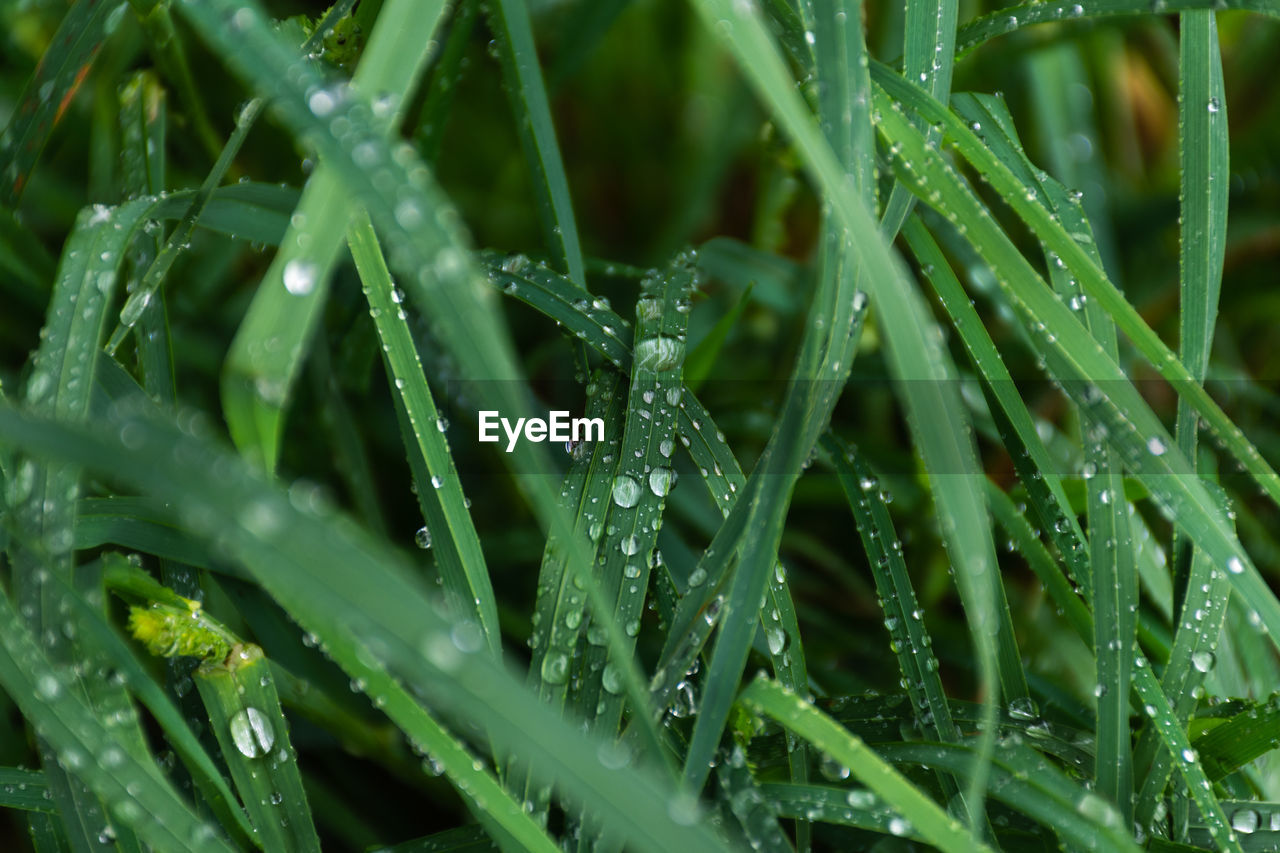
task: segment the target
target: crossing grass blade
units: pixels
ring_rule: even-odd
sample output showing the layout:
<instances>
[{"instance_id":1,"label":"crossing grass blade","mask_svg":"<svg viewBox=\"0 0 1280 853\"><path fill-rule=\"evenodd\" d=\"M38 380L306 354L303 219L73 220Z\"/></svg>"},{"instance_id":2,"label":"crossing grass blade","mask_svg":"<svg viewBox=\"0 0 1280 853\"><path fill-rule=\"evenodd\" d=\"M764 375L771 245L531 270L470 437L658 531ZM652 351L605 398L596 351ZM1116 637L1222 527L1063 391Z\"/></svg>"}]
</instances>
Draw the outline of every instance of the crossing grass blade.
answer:
<instances>
[{"instance_id":1,"label":"crossing grass blade","mask_svg":"<svg viewBox=\"0 0 1280 853\"><path fill-rule=\"evenodd\" d=\"M987 851L991 849L877 755L858 738L802 699L779 685L764 679L756 679L744 690L739 700L755 712L765 714L839 762L897 812L927 842L944 851ZM985 782L987 758L970 762L969 767L979 767Z\"/></svg>"},{"instance_id":2,"label":"crossing grass blade","mask_svg":"<svg viewBox=\"0 0 1280 853\"><path fill-rule=\"evenodd\" d=\"M306 186L277 253L260 283L223 368L222 390L224 413L238 447L272 471L278 456L284 413L297 373L327 297L329 281L340 253L352 212L344 202L345 191L332 166L322 161ZM395 1L387 3L349 85L380 100L376 119L385 134L393 132L424 67L437 51L433 38L447 6L442 0L424 5Z\"/></svg>"},{"instance_id":3,"label":"crossing grass blade","mask_svg":"<svg viewBox=\"0 0 1280 853\"><path fill-rule=\"evenodd\" d=\"M1229 566L1234 587L1254 602L1274 637L1280 629L1280 606L1198 481L1172 439L1122 371L1062 302L1058 301L952 170L923 141L896 105L880 89L882 126L886 134L904 145L896 167L909 174L918 193L953 221L965 221L967 239L992 265L1003 290L1035 333L1030 337L1050 371L1080 408L1083 419L1103 430L1125 466L1147 486L1180 527L1218 563ZM1034 197L1028 202L1025 188L1011 189L1017 181L965 124L887 71L878 70L874 77L903 99L943 122L948 136L960 141L960 150L977 164L991 182L1077 276L1089 297L1106 308L1121 331L1164 373L1180 396L1188 398L1226 449L1274 500L1274 472L1240 430L1190 377L1175 356L1165 347L1075 241Z\"/></svg>"},{"instance_id":4,"label":"crossing grass blade","mask_svg":"<svg viewBox=\"0 0 1280 853\"><path fill-rule=\"evenodd\" d=\"M535 45L529 8L525 0L498 0L490 6L490 26L498 43L503 73L522 147L531 171L546 243L569 278L585 290L586 278L579 236L570 198L568 182L556 137L551 111Z\"/></svg>"},{"instance_id":5,"label":"crossing grass blade","mask_svg":"<svg viewBox=\"0 0 1280 853\"><path fill-rule=\"evenodd\" d=\"M464 728L477 724L502 751L519 747L539 778L608 823L623 838L641 850L728 849L705 825L675 820L665 785L647 769L606 765L597 758L600 743L545 707L487 653L479 626L452 622L438 613L402 559L333 511L314 491L294 490L292 496L268 483L246 462L144 414L119 412L110 429L93 431L19 414L7 405L0 412L0 433L9 444L97 469L174 504L176 512L201 536L217 538L327 651L393 720L437 759L478 807L529 850L556 850L540 828L451 735L439 729L405 687L446 712Z\"/></svg>"},{"instance_id":6,"label":"crossing grass blade","mask_svg":"<svg viewBox=\"0 0 1280 853\"><path fill-rule=\"evenodd\" d=\"M1091 791L1074 780L1018 739L1002 741L993 760L989 788L992 796L1051 829L1061 837L1063 843L1090 849L1117 851L1136 851L1141 849L1130 836L1118 810ZM969 746L919 743L894 743L881 746L878 751L886 760L896 763L922 764L960 774L965 773L972 764Z\"/></svg>"},{"instance_id":7,"label":"crossing grass blade","mask_svg":"<svg viewBox=\"0 0 1280 853\"><path fill-rule=\"evenodd\" d=\"M446 440L447 425L439 415L400 302L404 297L391 280L375 232L366 214L355 214L348 231L349 243L383 347L387 369L405 428L405 443L430 544L436 554L447 598L458 618L471 618L479 625L494 656L500 655L501 641L495 597L482 550Z\"/></svg>"}]
</instances>

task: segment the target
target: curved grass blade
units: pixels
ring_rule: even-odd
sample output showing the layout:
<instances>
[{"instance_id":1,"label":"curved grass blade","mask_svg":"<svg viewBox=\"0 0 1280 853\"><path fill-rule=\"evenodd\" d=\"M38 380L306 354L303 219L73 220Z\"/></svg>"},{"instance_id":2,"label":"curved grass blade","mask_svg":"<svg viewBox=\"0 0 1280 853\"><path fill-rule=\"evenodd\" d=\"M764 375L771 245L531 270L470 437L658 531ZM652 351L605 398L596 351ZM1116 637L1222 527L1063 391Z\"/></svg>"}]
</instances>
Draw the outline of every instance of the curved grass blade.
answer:
<instances>
[{"instance_id":1,"label":"curved grass blade","mask_svg":"<svg viewBox=\"0 0 1280 853\"><path fill-rule=\"evenodd\" d=\"M223 366L222 390L223 408L231 434L239 447L270 470L275 470L285 409L308 342L325 303L332 270L339 257L351 214L343 185L331 164L322 161L305 187L280 248L260 283ZM410 0L390 0L383 9L351 81L352 88L378 98L374 119L386 135L391 133L411 96L419 74L439 46L432 38L448 5L442 0L424 4Z\"/></svg>"},{"instance_id":2,"label":"curved grass blade","mask_svg":"<svg viewBox=\"0 0 1280 853\"><path fill-rule=\"evenodd\" d=\"M901 817L930 844L947 853L990 851L989 847L943 810L855 736L813 706L782 686L764 679L756 679L742 692L739 701L754 711L765 714L850 769L852 775L864 783L889 805L896 809ZM985 780L987 759L970 762L969 768L978 767Z\"/></svg>"},{"instance_id":3,"label":"curved grass blade","mask_svg":"<svg viewBox=\"0 0 1280 853\"><path fill-rule=\"evenodd\" d=\"M490 650L497 658L502 648L495 597L482 550L445 437L445 425L437 410L400 302L404 295L394 287L369 217L362 212L353 216L347 237L383 347L388 373L412 437L405 435L405 443L417 488L418 498L437 559L448 601L459 618L473 618L483 631Z\"/></svg>"},{"instance_id":4,"label":"curved grass blade","mask_svg":"<svg viewBox=\"0 0 1280 853\"><path fill-rule=\"evenodd\" d=\"M865 788L846 789L826 786L783 783L764 783L759 788L780 815L816 822L844 826L909 839L916 842L924 841L918 832L870 790Z\"/></svg>"},{"instance_id":5,"label":"curved grass blade","mask_svg":"<svg viewBox=\"0 0 1280 853\"><path fill-rule=\"evenodd\" d=\"M998 689L995 646L986 626L995 624L998 577L982 493L975 479L979 468L954 384L950 381L953 371L931 330L934 326L922 301L877 228L871 214L846 181L845 171L814 126L771 41L749 5L717 0L701 0L696 4L708 26L724 39L737 56L739 64L800 149L811 172L848 235L850 258L864 271L871 298L882 315L892 376L897 379L926 469L936 474L930 481L944 533L957 564L956 574L974 642L983 694L989 698L988 714L993 722ZM976 823L983 789L980 774L975 774L967 804ZM948 423L948 429L922 430L921 423Z\"/></svg>"},{"instance_id":6,"label":"curved grass blade","mask_svg":"<svg viewBox=\"0 0 1280 853\"><path fill-rule=\"evenodd\" d=\"M293 747L288 738L288 724L282 710L266 658L256 644L237 644L223 660L207 660L196 672L194 679L209 715L209 722L235 784L255 825L256 835L266 850L275 851L318 851L320 847Z\"/></svg>"},{"instance_id":7,"label":"curved grass blade","mask_svg":"<svg viewBox=\"0 0 1280 853\"><path fill-rule=\"evenodd\" d=\"M1266 701L1251 705L1197 736L1193 741L1193 747L1199 755L1207 776L1214 781L1218 781L1265 754L1280 747L1280 696L1273 696Z\"/></svg>"},{"instance_id":8,"label":"curved grass blade","mask_svg":"<svg viewBox=\"0 0 1280 853\"><path fill-rule=\"evenodd\" d=\"M716 774L722 802L726 803L752 850L763 851L770 853L792 853L793 848L778 823L778 813L774 805L762 792L747 764L746 754L740 745L736 744L727 755L722 753L716 767Z\"/></svg>"},{"instance_id":9,"label":"curved grass blade","mask_svg":"<svg viewBox=\"0 0 1280 853\"><path fill-rule=\"evenodd\" d=\"M128 334L151 305L174 263L187 245L202 216L203 211L226 174L257 119L265 108L263 99L254 99L247 103L238 114L234 131L199 188L195 192L164 246L146 271L141 282L127 298L121 310L119 322L108 340L107 351L113 355ZM302 47L307 51L320 43L327 26L334 24L353 0L340 0L331 9L315 32Z\"/></svg>"},{"instance_id":10,"label":"curved grass blade","mask_svg":"<svg viewBox=\"0 0 1280 853\"><path fill-rule=\"evenodd\" d=\"M948 110L880 64L873 64L873 77L882 89L876 95L884 107L896 114L880 113L886 122L897 127L903 105L942 125L946 136L1058 258L1073 273L1086 294L1104 308L1118 328L1171 386L1203 418L1215 440L1235 459L1273 501L1280 503L1280 477L1170 350L1101 271L1081 235L1069 233L1033 192L1030 198L1020 180L978 138L973 130ZM1028 278L1016 275L1015 302L1034 307L1036 317L1060 349L1079 331L1079 324L1063 304L1053 308L1033 289L1020 285ZM914 168L928 170L937 182L920 191L930 195L930 205L958 203L967 209L977 204L968 194L953 172L938 160L936 151L930 149L914 158ZM1085 381L1106 383L1118 372L1099 368L1081 373ZM1161 448L1169 446L1162 426L1141 434L1159 438ZM904 145L911 133L889 130L888 134ZM961 212L951 209L943 211L952 220L960 220ZM978 205L972 214L989 220L989 215ZM933 197L932 192L942 186L947 190ZM1159 461L1164 453L1151 453ZM1084 358L1084 346L1076 357Z\"/></svg>"},{"instance_id":11,"label":"curved grass blade","mask_svg":"<svg viewBox=\"0 0 1280 853\"><path fill-rule=\"evenodd\" d=\"M8 126L0 137L0 206L15 207L50 136L65 113L80 86L90 73L98 51L112 26L125 10L122 0L79 0L71 6L50 41L49 46L22 94Z\"/></svg>"},{"instance_id":12,"label":"curved grass blade","mask_svg":"<svg viewBox=\"0 0 1280 853\"><path fill-rule=\"evenodd\" d=\"M104 801L111 804L113 818L136 833L139 838L156 848L230 852L233 848L218 836L214 827L198 818L169 785L153 762L137 749L121 741L80 694L72 677L52 663L21 622L7 594L0 588L0 682L62 761ZM99 844L97 832L107 832L100 822L91 843Z\"/></svg>"},{"instance_id":13,"label":"curved grass blade","mask_svg":"<svg viewBox=\"0 0 1280 853\"><path fill-rule=\"evenodd\" d=\"M547 246L551 248L570 280L585 290L586 278L580 242L571 202L568 183L558 144L535 44L530 13L526 0L495 0L490 6L490 26L498 43L503 73L522 147L531 172Z\"/></svg>"},{"instance_id":14,"label":"curved grass blade","mask_svg":"<svg viewBox=\"0 0 1280 853\"><path fill-rule=\"evenodd\" d=\"M565 550L555 538L550 538L545 548L539 575L532 634L530 638L531 656L528 681L540 698L558 711L564 710L571 680L579 678L582 653L580 639L585 626L586 603L582 585L572 573ZM604 440L592 442L589 452L576 453L560 495L565 507L575 513L575 529L595 542L602 536L613 487L612 474L621 451L623 396L619 389L620 376L612 370L599 370L588 386L587 418L602 418L605 425ZM519 768L512 771L510 786L517 791L524 790L528 800L528 769ZM551 793L545 788L536 792L535 804L539 813L545 812Z\"/></svg>"},{"instance_id":15,"label":"curved grass blade","mask_svg":"<svg viewBox=\"0 0 1280 853\"><path fill-rule=\"evenodd\" d=\"M672 807L667 785L644 768L608 766L598 759L600 744L554 713L518 684L518 680L488 656L478 626L449 622L438 613L401 558L373 540L306 489L289 494L265 482L250 464L144 414L118 412L107 428L86 429L20 414L7 405L0 407L0 433L7 442L31 452L52 455L117 477L160 499L172 501L181 518L202 536L217 538L234 558L241 560L305 630L315 634L331 656L413 737L438 737L428 745L449 773L457 773L477 806L536 851L556 849L524 812L486 773L475 769L473 758L446 734L434 735L422 725L430 719L397 680L467 726L478 725L502 750L517 751L537 769L537 779L554 784L571 801L585 806L638 849L656 852L680 849L727 850L710 828Z\"/></svg>"}]
</instances>

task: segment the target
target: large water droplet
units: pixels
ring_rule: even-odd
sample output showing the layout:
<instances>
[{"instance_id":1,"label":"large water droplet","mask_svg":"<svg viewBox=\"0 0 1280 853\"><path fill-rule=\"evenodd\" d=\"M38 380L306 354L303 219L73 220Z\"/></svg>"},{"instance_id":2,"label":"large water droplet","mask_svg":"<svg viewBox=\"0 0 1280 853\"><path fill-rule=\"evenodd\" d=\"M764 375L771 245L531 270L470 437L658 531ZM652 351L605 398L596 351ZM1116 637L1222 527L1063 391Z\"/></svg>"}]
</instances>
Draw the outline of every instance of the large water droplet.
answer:
<instances>
[{"instance_id":1,"label":"large water droplet","mask_svg":"<svg viewBox=\"0 0 1280 853\"><path fill-rule=\"evenodd\" d=\"M602 679L601 683L605 690L612 694L618 694L622 692L623 686L621 674L616 664L610 663L605 668L602 674Z\"/></svg>"},{"instance_id":2,"label":"large water droplet","mask_svg":"<svg viewBox=\"0 0 1280 853\"><path fill-rule=\"evenodd\" d=\"M672 469L664 467L659 467L652 470L649 475L649 486L654 495L662 497L669 493L676 480L676 473Z\"/></svg>"},{"instance_id":3,"label":"large water droplet","mask_svg":"<svg viewBox=\"0 0 1280 853\"><path fill-rule=\"evenodd\" d=\"M542 661L541 670L542 677L545 682L553 684L563 683L566 679L568 670L568 657L561 651L549 651Z\"/></svg>"},{"instance_id":4,"label":"large water droplet","mask_svg":"<svg viewBox=\"0 0 1280 853\"><path fill-rule=\"evenodd\" d=\"M283 271L283 281L287 291L294 295L302 296L307 295L313 291L317 275L316 265L310 262L294 259L287 262Z\"/></svg>"},{"instance_id":5,"label":"large water droplet","mask_svg":"<svg viewBox=\"0 0 1280 853\"><path fill-rule=\"evenodd\" d=\"M640 495L640 486L634 479L626 475L618 475L614 481L612 491L613 499L616 505L623 508L633 507L638 503Z\"/></svg>"},{"instance_id":6,"label":"large water droplet","mask_svg":"<svg viewBox=\"0 0 1280 853\"><path fill-rule=\"evenodd\" d=\"M640 549L640 543L637 536L631 535L624 538L620 543L620 549L622 553L628 556L635 555Z\"/></svg>"},{"instance_id":7,"label":"large water droplet","mask_svg":"<svg viewBox=\"0 0 1280 853\"><path fill-rule=\"evenodd\" d=\"M636 365L640 368L657 372L671 369L679 365L684 358L685 346L682 342L672 337L659 335L641 341L636 345L635 352Z\"/></svg>"},{"instance_id":8,"label":"large water droplet","mask_svg":"<svg viewBox=\"0 0 1280 853\"><path fill-rule=\"evenodd\" d=\"M263 756L270 751L275 741L274 731L269 721L258 709L250 707L238 711L231 719L229 725L230 733L238 751L245 756L251 758Z\"/></svg>"},{"instance_id":9,"label":"large water droplet","mask_svg":"<svg viewBox=\"0 0 1280 853\"><path fill-rule=\"evenodd\" d=\"M424 525L417 530L414 537L416 545L421 549L430 549L432 545L432 539L430 531L428 527Z\"/></svg>"}]
</instances>

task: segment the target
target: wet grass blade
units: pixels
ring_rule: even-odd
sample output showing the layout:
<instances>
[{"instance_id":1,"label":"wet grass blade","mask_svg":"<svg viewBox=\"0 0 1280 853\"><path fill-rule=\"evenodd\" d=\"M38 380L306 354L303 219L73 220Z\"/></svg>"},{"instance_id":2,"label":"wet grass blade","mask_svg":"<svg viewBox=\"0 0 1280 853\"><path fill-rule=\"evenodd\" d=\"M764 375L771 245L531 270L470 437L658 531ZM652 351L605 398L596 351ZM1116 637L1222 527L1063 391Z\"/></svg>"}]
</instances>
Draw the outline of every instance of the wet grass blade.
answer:
<instances>
[{"instance_id":1,"label":"wet grass blade","mask_svg":"<svg viewBox=\"0 0 1280 853\"><path fill-rule=\"evenodd\" d=\"M14 809L52 814L56 814L48 787L41 772L17 768L0 767L0 808Z\"/></svg>"},{"instance_id":2,"label":"wet grass blade","mask_svg":"<svg viewBox=\"0 0 1280 853\"><path fill-rule=\"evenodd\" d=\"M193 676L208 714L209 724L217 739L228 768L256 829L256 837L267 851L318 851L320 846L286 721L268 664L259 646L237 643L223 661L206 661Z\"/></svg>"},{"instance_id":3,"label":"wet grass blade","mask_svg":"<svg viewBox=\"0 0 1280 853\"><path fill-rule=\"evenodd\" d=\"M611 481L610 503L604 533L599 540L604 593L614 606L614 618L630 639L624 653L631 656L639 629L667 496L677 482L670 460L675 448L676 426L683 388L682 377L687 324L694 273L691 257L679 257L662 273L644 281L637 306L636 341L626 409L622 445ZM580 698L582 715L593 720L593 727L607 738L616 735L623 709L621 674L612 649L607 658L599 643L592 642L586 651L586 683ZM632 709L636 715L651 716L648 705Z\"/></svg>"},{"instance_id":4,"label":"wet grass blade","mask_svg":"<svg viewBox=\"0 0 1280 853\"><path fill-rule=\"evenodd\" d=\"M1092 586L1086 539L1064 490L1058 471L1036 429L1035 422L1018 392L1017 387L999 352L935 240L917 217L913 216L904 225L903 236L959 334L972 363L996 405L991 407L993 417L1009 450L1020 478L1032 499L1029 503L1070 569L1072 577L1086 593Z\"/></svg>"},{"instance_id":5,"label":"wet grass blade","mask_svg":"<svg viewBox=\"0 0 1280 853\"><path fill-rule=\"evenodd\" d=\"M929 738L949 742L959 741L959 733L950 715L929 633L923 622L923 615L902 554L902 548L881 491L881 484L864 457L855 449L828 432L821 443L835 469L846 499L854 516L882 604L886 627L914 708L919 709L921 727Z\"/></svg>"},{"instance_id":6,"label":"wet grass blade","mask_svg":"<svg viewBox=\"0 0 1280 853\"><path fill-rule=\"evenodd\" d=\"M567 178L556 137L551 111L535 45L530 12L526 0L496 0L490 6L490 25L498 44L505 83L510 99L521 144L531 171L546 243L570 280L585 289L586 278L578 231L572 208Z\"/></svg>"},{"instance_id":7,"label":"wet grass blade","mask_svg":"<svg viewBox=\"0 0 1280 853\"><path fill-rule=\"evenodd\" d=\"M1137 658L1134 665L1132 683L1144 705L1144 710L1165 749L1171 753L1174 766L1181 772L1191 797L1207 825L1214 844L1221 850L1241 853L1240 841L1227 818L1216 796L1186 732L1180 724L1160 686L1158 679L1145 659Z\"/></svg>"},{"instance_id":8,"label":"wet grass blade","mask_svg":"<svg viewBox=\"0 0 1280 853\"><path fill-rule=\"evenodd\" d=\"M348 234L349 243L383 347L388 375L406 426L405 443L427 529L426 541L435 551L447 597L458 618L471 618L479 625L494 656L500 656L501 640L495 597L483 553L448 446L445 422L440 418L400 302L405 298L390 279L373 226L362 212L353 217Z\"/></svg>"},{"instance_id":9,"label":"wet grass blade","mask_svg":"<svg viewBox=\"0 0 1280 853\"><path fill-rule=\"evenodd\" d=\"M856 737L809 703L777 684L764 679L756 679L743 692L739 700L753 711L767 715L849 769L852 775L864 783L886 803L896 809L901 819L908 822L904 830L914 829L922 838L942 851L958 853L962 851L990 851L990 847L977 838ZM969 767L980 767L985 781L985 758L970 762Z\"/></svg>"},{"instance_id":10,"label":"wet grass blade","mask_svg":"<svg viewBox=\"0 0 1280 853\"><path fill-rule=\"evenodd\" d=\"M993 762L989 786L991 796L1041 823L1059 835L1064 843L1080 848L1135 853L1140 849L1130 836L1119 811L1096 794L1069 777L1056 766L1016 738L1008 742L1002 741ZM915 763L963 775L972 764L971 747L960 745L942 745L922 743L884 744L879 751L886 760L896 763Z\"/></svg>"},{"instance_id":11,"label":"wet grass blade","mask_svg":"<svg viewBox=\"0 0 1280 853\"><path fill-rule=\"evenodd\" d=\"M277 460L285 406L326 299L332 271L339 258L352 211L346 201L346 192L332 165L322 161L304 189L288 228L239 328L223 368L222 391L224 413L234 440L241 449L272 471ZM421 73L439 45L431 38L443 17L447 3L436 0L427 5L401 0L391 0L384 7L350 85L360 91L378 98L378 112L374 118L384 134L390 134L396 127Z\"/></svg>"}]
</instances>

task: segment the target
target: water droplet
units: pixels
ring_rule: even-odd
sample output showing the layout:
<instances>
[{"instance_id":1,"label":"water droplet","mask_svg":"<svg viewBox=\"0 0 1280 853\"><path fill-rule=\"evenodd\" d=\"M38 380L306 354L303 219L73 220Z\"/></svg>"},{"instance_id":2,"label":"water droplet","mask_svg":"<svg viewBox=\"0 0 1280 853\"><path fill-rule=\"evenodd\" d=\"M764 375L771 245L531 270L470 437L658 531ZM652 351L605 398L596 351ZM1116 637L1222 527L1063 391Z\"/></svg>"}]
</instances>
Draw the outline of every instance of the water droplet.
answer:
<instances>
[{"instance_id":1,"label":"water droplet","mask_svg":"<svg viewBox=\"0 0 1280 853\"><path fill-rule=\"evenodd\" d=\"M1242 574L1244 571L1244 565L1238 556L1233 556L1228 560L1227 567L1229 572L1233 574Z\"/></svg>"},{"instance_id":2,"label":"water droplet","mask_svg":"<svg viewBox=\"0 0 1280 853\"><path fill-rule=\"evenodd\" d=\"M898 816L896 816L890 819L888 826L890 833L896 836L905 836L912 831L912 827L908 820Z\"/></svg>"},{"instance_id":3,"label":"water droplet","mask_svg":"<svg viewBox=\"0 0 1280 853\"><path fill-rule=\"evenodd\" d=\"M246 757L253 758L268 754L275 742L275 736L271 724L261 712L255 708L250 707L238 711L231 719L229 725L230 733L237 750Z\"/></svg>"},{"instance_id":4,"label":"water droplet","mask_svg":"<svg viewBox=\"0 0 1280 853\"><path fill-rule=\"evenodd\" d=\"M613 501L616 505L623 508L633 507L638 503L640 495L640 485L632 478L624 474L615 477L612 490Z\"/></svg>"},{"instance_id":5,"label":"water droplet","mask_svg":"<svg viewBox=\"0 0 1280 853\"><path fill-rule=\"evenodd\" d=\"M432 539L430 531L428 527L424 525L416 531L414 539L418 548L425 550L431 548L432 544Z\"/></svg>"},{"instance_id":6,"label":"water droplet","mask_svg":"<svg viewBox=\"0 0 1280 853\"><path fill-rule=\"evenodd\" d=\"M549 651L542 661L541 674L544 682L555 684L563 683L566 679L568 670L568 658L565 653L558 651Z\"/></svg>"},{"instance_id":7,"label":"water droplet","mask_svg":"<svg viewBox=\"0 0 1280 853\"><path fill-rule=\"evenodd\" d=\"M661 497L666 496L670 491L676 480L676 473L672 469L664 467L659 467L650 472L648 480L650 489L654 495Z\"/></svg>"},{"instance_id":8,"label":"water droplet","mask_svg":"<svg viewBox=\"0 0 1280 853\"><path fill-rule=\"evenodd\" d=\"M1251 809L1245 809L1237 810L1232 816L1231 821L1231 825L1234 830L1246 834L1251 834L1258 829L1259 820L1259 816L1257 812Z\"/></svg>"},{"instance_id":9,"label":"water droplet","mask_svg":"<svg viewBox=\"0 0 1280 853\"><path fill-rule=\"evenodd\" d=\"M617 666L610 662L603 670L601 683L605 690L612 694L618 694L622 692L623 686L621 674Z\"/></svg>"},{"instance_id":10,"label":"water droplet","mask_svg":"<svg viewBox=\"0 0 1280 853\"><path fill-rule=\"evenodd\" d=\"M628 556L635 555L640 549L640 543L637 537L633 535L629 535L620 541L620 549L622 553Z\"/></svg>"},{"instance_id":11,"label":"water droplet","mask_svg":"<svg viewBox=\"0 0 1280 853\"><path fill-rule=\"evenodd\" d=\"M1212 669L1216 661L1214 655L1208 651L1196 651L1191 656L1191 661L1196 670L1202 673L1207 673Z\"/></svg>"},{"instance_id":12,"label":"water droplet","mask_svg":"<svg viewBox=\"0 0 1280 853\"><path fill-rule=\"evenodd\" d=\"M1166 451L1166 446L1160 437L1156 436L1152 436L1147 442L1147 450L1154 456L1162 456Z\"/></svg>"},{"instance_id":13,"label":"water droplet","mask_svg":"<svg viewBox=\"0 0 1280 853\"><path fill-rule=\"evenodd\" d=\"M641 341L636 345L635 352L636 366L651 371L658 372L672 369L679 365L684 358L685 346L682 342L672 337L659 335Z\"/></svg>"},{"instance_id":14,"label":"water droplet","mask_svg":"<svg viewBox=\"0 0 1280 853\"><path fill-rule=\"evenodd\" d=\"M1207 104L1207 111L1211 114L1215 114L1219 112L1220 108L1220 102L1215 96L1214 98L1210 98Z\"/></svg>"}]
</instances>

